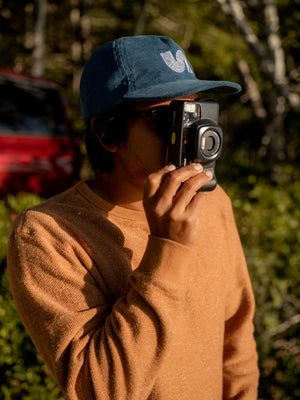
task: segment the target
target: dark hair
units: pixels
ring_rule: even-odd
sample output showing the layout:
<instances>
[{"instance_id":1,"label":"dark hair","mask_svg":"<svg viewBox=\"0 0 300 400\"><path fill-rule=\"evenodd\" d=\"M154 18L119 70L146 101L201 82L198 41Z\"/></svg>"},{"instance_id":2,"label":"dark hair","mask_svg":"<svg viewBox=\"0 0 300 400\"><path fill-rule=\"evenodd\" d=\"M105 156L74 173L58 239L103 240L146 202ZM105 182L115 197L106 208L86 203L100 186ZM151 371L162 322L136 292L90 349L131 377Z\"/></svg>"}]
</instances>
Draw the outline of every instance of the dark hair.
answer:
<instances>
[{"instance_id":1,"label":"dark hair","mask_svg":"<svg viewBox=\"0 0 300 400\"><path fill-rule=\"evenodd\" d=\"M104 113L96 115L97 119L95 122L94 127L96 133L92 130L91 123L92 117L87 122L87 128L85 138L85 143L88 157L92 168L95 173L98 174L102 172L112 172L114 167L112 153L106 150L102 145L99 139L104 143L111 146L119 144L126 141L128 126L128 119L126 116L126 106L122 103Z\"/></svg>"}]
</instances>

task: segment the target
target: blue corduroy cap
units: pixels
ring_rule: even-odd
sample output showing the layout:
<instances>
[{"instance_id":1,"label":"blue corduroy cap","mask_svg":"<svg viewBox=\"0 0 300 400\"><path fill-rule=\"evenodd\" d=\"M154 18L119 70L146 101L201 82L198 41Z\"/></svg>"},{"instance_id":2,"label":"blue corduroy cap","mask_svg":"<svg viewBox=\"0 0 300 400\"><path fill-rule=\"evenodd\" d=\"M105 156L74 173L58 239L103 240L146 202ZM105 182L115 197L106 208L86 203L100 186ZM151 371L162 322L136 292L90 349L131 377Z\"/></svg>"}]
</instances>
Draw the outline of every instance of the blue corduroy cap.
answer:
<instances>
[{"instance_id":1,"label":"blue corduroy cap","mask_svg":"<svg viewBox=\"0 0 300 400\"><path fill-rule=\"evenodd\" d=\"M160 36L132 36L130 37L123 37L104 45L94 52L83 71L80 84L80 99L83 119L87 121L90 117L106 111L124 100L140 101L168 99L200 92L236 93L241 90L240 86L234 82L200 80L196 78L192 67L180 46L168 37Z\"/></svg>"}]
</instances>

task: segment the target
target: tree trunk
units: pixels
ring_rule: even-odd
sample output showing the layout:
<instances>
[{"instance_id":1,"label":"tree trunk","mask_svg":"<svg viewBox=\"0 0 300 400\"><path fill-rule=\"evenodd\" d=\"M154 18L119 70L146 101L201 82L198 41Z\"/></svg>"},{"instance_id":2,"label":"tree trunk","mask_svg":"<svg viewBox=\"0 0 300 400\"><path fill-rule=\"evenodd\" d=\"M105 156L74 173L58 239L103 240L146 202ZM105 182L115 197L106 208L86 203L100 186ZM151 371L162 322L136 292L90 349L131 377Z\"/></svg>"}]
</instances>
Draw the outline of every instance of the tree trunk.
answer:
<instances>
[{"instance_id":1,"label":"tree trunk","mask_svg":"<svg viewBox=\"0 0 300 400\"><path fill-rule=\"evenodd\" d=\"M261 72L270 84L269 96L266 102L266 109L263 105L257 92L257 87L251 76L246 64L242 60L239 64L240 71L243 75L249 97L257 117L262 121L265 128L265 133L261 141L261 145L258 153L260 157L266 157L268 165L271 168L278 161L284 160L286 155L286 148L284 126L284 119L289 107L297 113L300 113L300 96L292 88L286 75L285 61L285 57L280 36L280 29L278 11L274 0L263 0L265 23L267 38L266 47L262 45L258 37L253 31L246 17L242 4L239 0L217 0L225 14L231 17L236 27L260 63Z\"/></svg>"},{"instance_id":2,"label":"tree trunk","mask_svg":"<svg viewBox=\"0 0 300 400\"><path fill-rule=\"evenodd\" d=\"M134 36L141 35L143 34L144 29L147 19L151 5L151 1L153 0L145 0L144 5L142 6L140 14L138 19L137 20L134 32Z\"/></svg>"},{"instance_id":3,"label":"tree trunk","mask_svg":"<svg viewBox=\"0 0 300 400\"><path fill-rule=\"evenodd\" d=\"M33 38L33 44L34 44L32 56L32 64L31 71L32 75L39 76L44 76L45 63L46 31L47 0L36 0L35 5L35 20Z\"/></svg>"},{"instance_id":4,"label":"tree trunk","mask_svg":"<svg viewBox=\"0 0 300 400\"><path fill-rule=\"evenodd\" d=\"M82 71L81 65L83 61L87 60L90 56L92 48L91 42L89 38L91 27L91 23L90 18L86 12L87 7L84 0L70 0L71 9L70 12L70 21L73 28L73 35L74 39L70 49L71 60L73 65L73 78L72 87L74 92L77 93L79 90L79 84Z\"/></svg>"}]
</instances>

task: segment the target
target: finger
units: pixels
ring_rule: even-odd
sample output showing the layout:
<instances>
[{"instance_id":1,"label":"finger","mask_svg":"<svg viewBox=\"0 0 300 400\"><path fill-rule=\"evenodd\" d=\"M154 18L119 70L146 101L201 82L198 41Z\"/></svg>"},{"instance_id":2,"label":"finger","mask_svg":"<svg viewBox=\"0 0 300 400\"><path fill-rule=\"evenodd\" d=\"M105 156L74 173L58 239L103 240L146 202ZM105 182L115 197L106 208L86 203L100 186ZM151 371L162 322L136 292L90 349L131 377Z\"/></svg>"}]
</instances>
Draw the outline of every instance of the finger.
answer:
<instances>
[{"instance_id":1,"label":"finger","mask_svg":"<svg viewBox=\"0 0 300 400\"><path fill-rule=\"evenodd\" d=\"M170 173L166 174L163 181L161 185L160 192L161 197L173 200L173 198L182 184L192 177L197 175L203 171L202 165L198 163L195 163L175 170Z\"/></svg>"},{"instance_id":2,"label":"finger","mask_svg":"<svg viewBox=\"0 0 300 400\"><path fill-rule=\"evenodd\" d=\"M166 166L160 170L153 173L147 176L145 180L144 191L144 197L146 198L150 198L154 196L156 194L160 187L166 174L167 174L177 169L174 165L171 164Z\"/></svg>"},{"instance_id":3,"label":"finger","mask_svg":"<svg viewBox=\"0 0 300 400\"><path fill-rule=\"evenodd\" d=\"M177 193L174 199L174 209L180 212L184 212L188 207L191 202L201 187L206 183L211 180L212 176L211 171L204 171L204 172L195 176L191 178L185 182ZM201 193L200 193L198 197L201 197Z\"/></svg>"}]
</instances>

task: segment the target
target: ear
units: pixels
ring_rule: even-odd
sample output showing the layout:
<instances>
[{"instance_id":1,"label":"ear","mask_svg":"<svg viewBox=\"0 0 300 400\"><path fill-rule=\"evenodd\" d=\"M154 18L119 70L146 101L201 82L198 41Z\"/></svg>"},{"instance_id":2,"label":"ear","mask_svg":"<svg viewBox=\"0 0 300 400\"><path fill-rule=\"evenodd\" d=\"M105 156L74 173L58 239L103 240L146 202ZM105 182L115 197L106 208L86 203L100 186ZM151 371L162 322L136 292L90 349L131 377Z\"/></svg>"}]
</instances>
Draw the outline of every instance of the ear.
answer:
<instances>
[{"instance_id":1,"label":"ear","mask_svg":"<svg viewBox=\"0 0 300 400\"><path fill-rule=\"evenodd\" d=\"M91 120L91 128L93 132L101 144L104 149L112 153L117 151L118 149L118 145L113 144L109 144L103 141L102 136L101 138L100 133L98 127L98 118L97 116L93 116Z\"/></svg>"}]
</instances>

